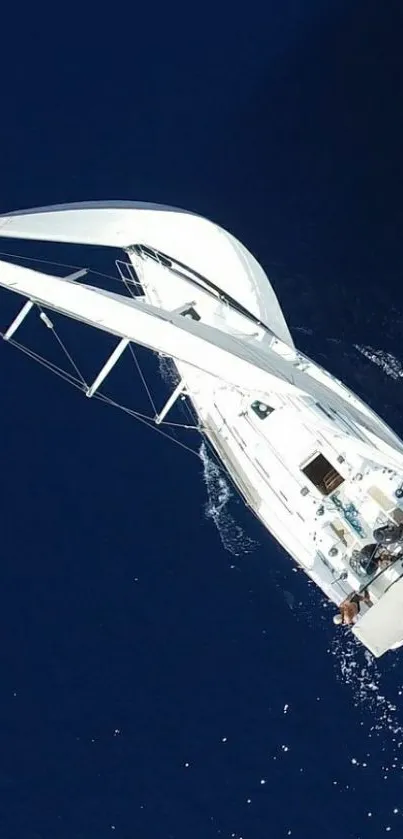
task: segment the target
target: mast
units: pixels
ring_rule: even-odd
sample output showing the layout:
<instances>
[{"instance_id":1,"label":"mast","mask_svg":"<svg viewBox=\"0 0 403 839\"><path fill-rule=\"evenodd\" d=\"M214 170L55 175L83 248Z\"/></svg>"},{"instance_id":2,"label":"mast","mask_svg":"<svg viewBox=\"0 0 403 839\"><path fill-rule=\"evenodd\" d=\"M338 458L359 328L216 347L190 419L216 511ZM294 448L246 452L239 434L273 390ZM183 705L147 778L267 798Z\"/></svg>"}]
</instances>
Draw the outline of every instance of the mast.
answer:
<instances>
[{"instance_id":1,"label":"mast","mask_svg":"<svg viewBox=\"0 0 403 839\"><path fill-rule=\"evenodd\" d=\"M45 274L20 266L0 261L0 286L28 298L32 302L112 334L183 362L235 386L265 394L273 391L282 392L297 392L293 385L277 377L264 353L259 349L259 345L242 341L217 329L154 306L141 300L137 300L90 286L77 283L71 280Z\"/></svg>"}]
</instances>

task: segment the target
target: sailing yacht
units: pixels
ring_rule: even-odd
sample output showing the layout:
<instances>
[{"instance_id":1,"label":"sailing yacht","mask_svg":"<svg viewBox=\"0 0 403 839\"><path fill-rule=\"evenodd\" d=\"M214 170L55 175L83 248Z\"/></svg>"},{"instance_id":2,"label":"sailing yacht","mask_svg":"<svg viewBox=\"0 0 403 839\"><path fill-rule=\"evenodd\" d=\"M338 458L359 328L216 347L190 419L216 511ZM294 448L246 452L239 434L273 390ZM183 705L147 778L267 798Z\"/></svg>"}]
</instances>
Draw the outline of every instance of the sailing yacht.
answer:
<instances>
[{"instance_id":1,"label":"sailing yacht","mask_svg":"<svg viewBox=\"0 0 403 839\"><path fill-rule=\"evenodd\" d=\"M152 418L161 427L178 397L186 400L197 418L197 428L216 453L247 505L284 549L336 607L356 593L369 592L370 602L362 601L360 614L351 631L375 657L403 645L403 442L378 415L340 381L296 348L270 280L252 254L230 233L201 216L169 206L119 201L58 205L0 215L0 237L118 248L124 253L116 263L126 287L120 294L86 283L87 269L80 269L63 277L13 262L0 261L0 286L26 299L20 311L1 336L12 344L26 317L38 317L53 330L54 312L117 336L117 346L92 383L82 385L87 398L99 394L102 383L127 348L139 345L173 361L180 379L163 409Z\"/></svg>"}]
</instances>

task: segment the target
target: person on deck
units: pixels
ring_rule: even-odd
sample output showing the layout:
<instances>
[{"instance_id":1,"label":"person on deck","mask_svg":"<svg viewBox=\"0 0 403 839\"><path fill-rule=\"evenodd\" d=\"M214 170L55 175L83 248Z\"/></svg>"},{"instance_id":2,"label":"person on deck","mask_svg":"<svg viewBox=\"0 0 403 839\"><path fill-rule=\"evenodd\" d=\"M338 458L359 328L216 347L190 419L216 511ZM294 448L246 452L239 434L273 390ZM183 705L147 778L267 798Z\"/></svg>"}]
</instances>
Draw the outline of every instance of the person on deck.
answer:
<instances>
[{"instance_id":1,"label":"person on deck","mask_svg":"<svg viewBox=\"0 0 403 839\"><path fill-rule=\"evenodd\" d=\"M355 593L346 598L339 606L339 612L334 616L333 621L335 625L350 625L356 622L360 613L361 607L361 602L363 602L369 606L373 605L371 601L370 596L366 589L362 594L358 593Z\"/></svg>"}]
</instances>

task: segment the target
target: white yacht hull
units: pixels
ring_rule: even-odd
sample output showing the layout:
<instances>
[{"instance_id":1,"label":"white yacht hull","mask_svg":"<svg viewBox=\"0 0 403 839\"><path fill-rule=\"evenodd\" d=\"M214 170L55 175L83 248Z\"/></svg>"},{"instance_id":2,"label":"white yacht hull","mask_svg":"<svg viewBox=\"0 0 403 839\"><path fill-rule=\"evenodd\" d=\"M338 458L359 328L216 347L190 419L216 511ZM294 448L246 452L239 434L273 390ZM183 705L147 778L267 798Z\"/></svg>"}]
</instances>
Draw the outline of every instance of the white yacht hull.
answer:
<instances>
[{"instance_id":1,"label":"white yacht hull","mask_svg":"<svg viewBox=\"0 0 403 839\"><path fill-rule=\"evenodd\" d=\"M269 469L273 469L274 463L265 466L251 456L252 446L247 447L231 414L227 417L219 411L213 395L209 398L200 398L199 386L192 395L191 380L187 372L177 365L178 373L182 378L187 375L188 388L187 393L199 418L203 433L215 451L234 485L249 508L272 536L323 592L326 597L337 605L351 592L345 587L346 581L338 581L334 569L323 564L324 557L313 539L309 537L303 523L283 492L276 491L270 480ZM373 585L373 592L369 584L373 604L353 627L353 632L360 641L376 658L403 645L403 594L402 563L400 562L384 572ZM403 519L403 510L399 504L394 504L392 487L400 486L399 473L387 470L381 473L383 478L382 485L389 494L380 496L382 501L386 498L390 499L389 510L373 505L372 516L373 526ZM362 589L363 579L348 580L354 590ZM242 430L241 417L239 424Z\"/></svg>"},{"instance_id":2,"label":"white yacht hull","mask_svg":"<svg viewBox=\"0 0 403 839\"><path fill-rule=\"evenodd\" d=\"M3 336L9 340L31 309L55 311L118 336L120 343L86 394L92 396L130 341L173 359L182 383L175 394L185 393L197 415L201 432L211 444L248 506L282 547L336 606L355 592L369 591L373 608L364 607L353 632L377 656L403 643L403 594L403 541L389 550L390 561L379 569L364 561L380 527L398 528L403 519L403 443L381 418L342 383L296 349L274 290L260 265L240 242L215 224L190 213L172 208L131 202L111 202L43 208L0 217L0 236L124 248L141 294L135 300L82 283L82 270L65 279L0 262L0 285L29 300Z\"/></svg>"}]
</instances>

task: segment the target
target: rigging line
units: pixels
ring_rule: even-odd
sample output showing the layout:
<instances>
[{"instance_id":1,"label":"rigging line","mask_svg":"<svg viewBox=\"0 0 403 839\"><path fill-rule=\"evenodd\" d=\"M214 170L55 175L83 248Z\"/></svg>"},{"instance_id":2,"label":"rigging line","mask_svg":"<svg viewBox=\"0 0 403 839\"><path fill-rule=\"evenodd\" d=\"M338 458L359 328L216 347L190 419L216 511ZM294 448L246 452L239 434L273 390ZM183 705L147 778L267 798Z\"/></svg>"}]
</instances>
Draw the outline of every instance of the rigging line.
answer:
<instances>
[{"instance_id":1,"label":"rigging line","mask_svg":"<svg viewBox=\"0 0 403 839\"><path fill-rule=\"evenodd\" d=\"M42 356L31 349L11 338L8 343L25 353L29 357L41 364L47 369L62 378L68 383L73 385L83 392L87 389L87 385L81 378L77 379L70 373ZM154 423L154 418L125 407L116 402L115 405L129 412L136 418L145 422ZM195 425L187 425L183 423L173 423L165 420L161 425L188 430L193 430L200 431L200 427ZM101 393L101 396L106 400L111 398ZM0 337L3 337L3 333L0 332Z\"/></svg>"},{"instance_id":2,"label":"rigging line","mask_svg":"<svg viewBox=\"0 0 403 839\"><path fill-rule=\"evenodd\" d=\"M43 366L50 371L54 373L64 380L78 389L82 392L84 391L82 384L79 380L76 380L71 374L49 361L45 359L38 354L13 339L11 339L7 342ZM0 336L3 337L3 333L0 333Z\"/></svg>"},{"instance_id":3,"label":"rigging line","mask_svg":"<svg viewBox=\"0 0 403 839\"><path fill-rule=\"evenodd\" d=\"M156 407L152 398L150 390L147 384L139 363L131 343L130 341L129 345L130 351L137 368L140 377L147 394L153 410L156 417L157 413Z\"/></svg>"},{"instance_id":4,"label":"rigging line","mask_svg":"<svg viewBox=\"0 0 403 839\"><path fill-rule=\"evenodd\" d=\"M48 319L50 324L52 324L51 328L54 335L59 344L78 376L82 383L85 388L88 388L88 385L81 373L64 344L57 332L52 322ZM43 311L39 303L36 304L42 315L43 313L46 317L46 315Z\"/></svg>"},{"instance_id":5,"label":"rigging line","mask_svg":"<svg viewBox=\"0 0 403 839\"><path fill-rule=\"evenodd\" d=\"M0 251L0 256L5 256L27 261L32 262L36 262L69 269L81 270L84 267L81 265L77 265L60 262L53 260L49 260L41 258L29 257L17 254ZM93 268L88 268L87 272L102 277L124 284L130 284L130 280L125 281L118 277L97 270ZM134 281L132 284L135 285Z\"/></svg>"},{"instance_id":6,"label":"rigging line","mask_svg":"<svg viewBox=\"0 0 403 839\"><path fill-rule=\"evenodd\" d=\"M78 270L82 268L81 266L59 262L53 260L49 260L41 258L37 258L23 255L0 251L0 256L7 256L22 260L35 262L39 262L45 264L56 265L60 267L71 268Z\"/></svg>"},{"instance_id":7,"label":"rigging line","mask_svg":"<svg viewBox=\"0 0 403 839\"><path fill-rule=\"evenodd\" d=\"M155 415L154 418L149 417L150 421L154 422L158 412L150 391L133 348L132 343L129 343L129 347L134 361L143 384L148 396ZM177 423L164 420L160 425L168 426L174 428L182 428L188 430L200 430L199 425L189 425L182 423ZM190 418L194 423L194 418L190 413Z\"/></svg>"},{"instance_id":8,"label":"rigging line","mask_svg":"<svg viewBox=\"0 0 403 839\"><path fill-rule=\"evenodd\" d=\"M118 408L128 415L149 427L160 434L167 439L201 459L200 453L191 448L174 437L162 431L162 429L156 427L153 419L140 414L120 404L98 391L92 396L105 403ZM69 384L75 387L81 392L86 392L81 381L76 379L69 373L18 342L10 338L8 343L61 378ZM208 438L203 432L202 426L186 426L180 425L180 427L199 431L211 454L215 462L216 467L228 478L228 473L220 463L217 455ZM0 337L3 338L4 334L0 331ZM170 425L170 423L162 423L165 425Z\"/></svg>"},{"instance_id":9,"label":"rigging line","mask_svg":"<svg viewBox=\"0 0 403 839\"><path fill-rule=\"evenodd\" d=\"M132 285L136 288L138 287L138 284L128 279L124 280L125 279L103 272L99 271L93 268L89 268L87 273L91 273L97 276L103 277L125 285L128 288L129 292L135 299L137 297L130 290L129 286Z\"/></svg>"},{"instance_id":10,"label":"rigging line","mask_svg":"<svg viewBox=\"0 0 403 839\"><path fill-rule=\"evenodd\" d=\"M200 459L199 453L185 444L155 426L154 425L152 420L143 418L130 409L116 402L110 398L99 392L96 392L93 398L97 398L104 403L118 408L149 427L153 428L158 433L180 446L182 448L196 456Z\"/></svg>"}]
</instances>

